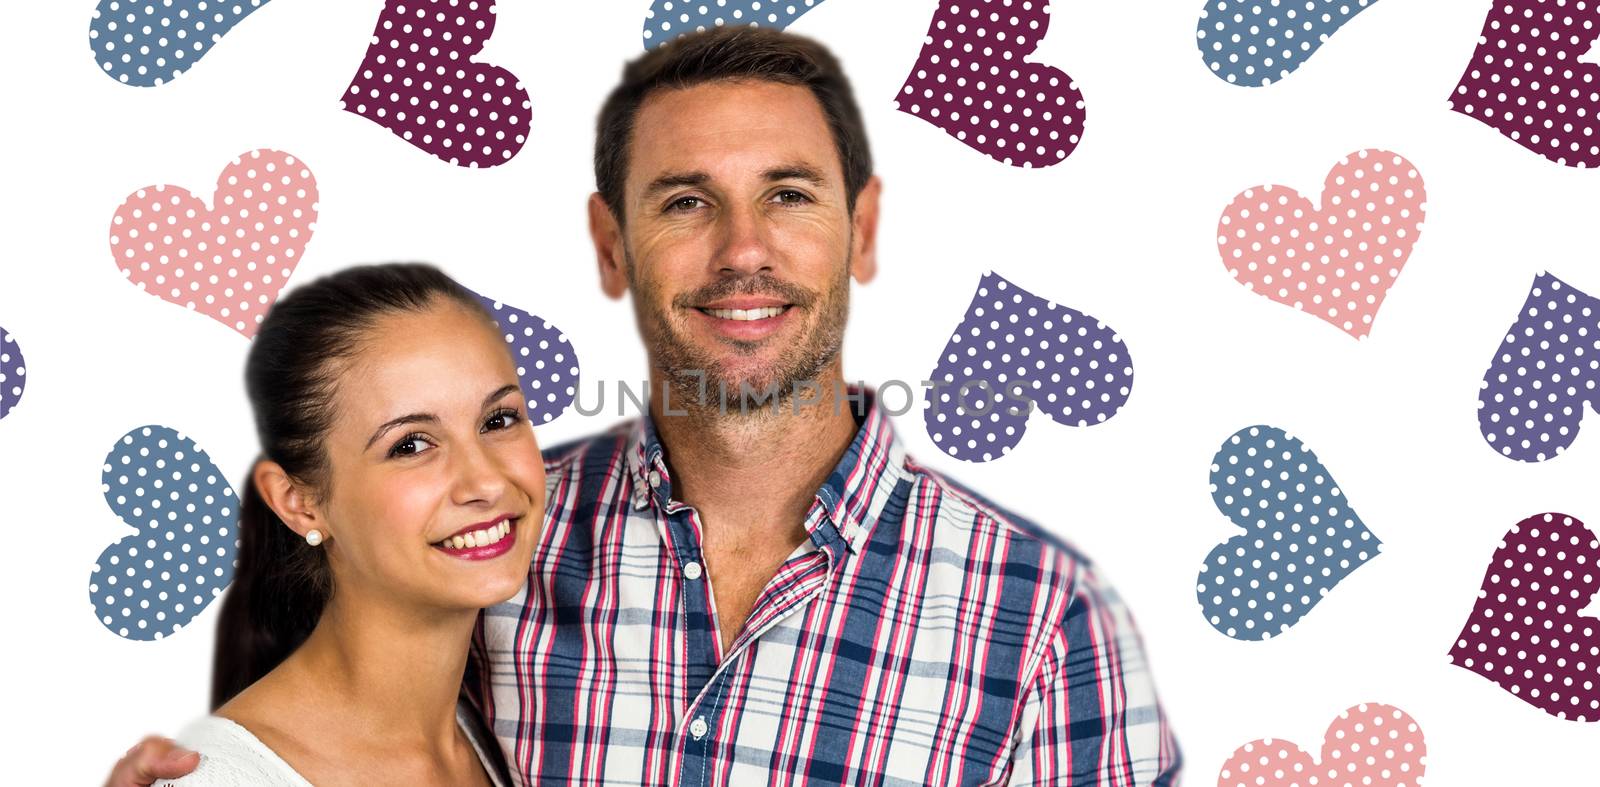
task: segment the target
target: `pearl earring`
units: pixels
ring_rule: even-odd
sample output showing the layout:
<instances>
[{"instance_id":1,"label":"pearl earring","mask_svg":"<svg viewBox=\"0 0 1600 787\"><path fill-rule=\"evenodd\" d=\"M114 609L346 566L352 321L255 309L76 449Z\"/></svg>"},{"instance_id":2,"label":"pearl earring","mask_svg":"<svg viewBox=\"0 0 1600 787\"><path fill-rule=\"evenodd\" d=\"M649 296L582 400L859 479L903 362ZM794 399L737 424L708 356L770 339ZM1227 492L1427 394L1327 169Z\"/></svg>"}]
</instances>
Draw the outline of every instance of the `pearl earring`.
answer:
<instances>
[{"instance_id":1,"label":"pearl earring","mask_svg":"<svg viewBox=\"0 0 1600 787\"><path fill-rule=\"evenodd\" d=\"M312 529L307 532L305 536L306 542L311 546L315 547L321 544L323 540L323 536L320 530Z\"/></svg>"}]
</instances>

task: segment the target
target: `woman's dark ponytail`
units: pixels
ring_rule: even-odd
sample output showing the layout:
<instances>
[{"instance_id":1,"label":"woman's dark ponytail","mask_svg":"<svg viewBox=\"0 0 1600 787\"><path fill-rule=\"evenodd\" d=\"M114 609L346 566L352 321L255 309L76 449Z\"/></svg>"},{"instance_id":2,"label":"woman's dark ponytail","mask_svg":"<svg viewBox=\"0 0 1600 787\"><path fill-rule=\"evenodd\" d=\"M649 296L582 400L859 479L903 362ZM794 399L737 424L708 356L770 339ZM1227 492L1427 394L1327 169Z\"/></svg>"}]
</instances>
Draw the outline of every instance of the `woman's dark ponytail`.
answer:
<instances>
[{"instance_id":1,"label":"woman's dark ponytail","mask_svg":"<svg viewBox=\"0 0 1600 787\"><path fill-rule=\"evenodd\" d=\"M383 316L397 312L422 312L442 296L494 322L480 298L431 265L419 263L391 263L350 267L295 288L271 308L259 326L246 359L245 382L264 459L271 460L315 498L324 496L329 486L329 467L323 443L335 420L333 401L338 377L357 352L365 333ZM239 514L240 547L233 581L222 599L214 652L211 705L214 710L274 669L311 634L335 588L324 547L313 547L287 526L267 504L253 480L254 462L246 476Z\"/></svg>"},{"instance_id":2,"label":"woman's dark ponytail","mask_svg":"<svg viewBox=\"0 0 1600 787\"><path fill-rule=\"evenodd\" d=\"M212 705L214 710L281 663L312 631L331 592L331 580L325 553L304 542L268 507L252 477L247 476L240 504L238 566L223 603L216 634L215 660L212 678Z\"/></svg>"}]
</instances>

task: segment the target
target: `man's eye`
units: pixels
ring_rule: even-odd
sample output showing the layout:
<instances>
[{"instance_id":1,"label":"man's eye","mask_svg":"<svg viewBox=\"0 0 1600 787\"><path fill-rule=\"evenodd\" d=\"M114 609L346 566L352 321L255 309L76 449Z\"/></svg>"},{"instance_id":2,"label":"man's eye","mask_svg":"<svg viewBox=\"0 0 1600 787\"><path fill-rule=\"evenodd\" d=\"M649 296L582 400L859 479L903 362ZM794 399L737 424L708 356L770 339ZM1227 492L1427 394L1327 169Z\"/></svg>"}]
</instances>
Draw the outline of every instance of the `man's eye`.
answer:
<instances>
[{"instance_id":1,"label":"man's eye","mask_svg":"<svg viewBox=\"0 0 1600 787\"><path fill-rule=\"evenodd\" d=\"M700 202L700 197L688 196L676 199L668 205L668 211L678 211L680 207L686 203L696 203Z\"/></svg>"},{"instance_id":2,"label":"man's eye","mask_svg":"<svg viewBox=\"0 0 1600 787\"><path fill-rule=\"evenodd\" d=\"M809 197L803 193L795 190L785 190L778 193L779 200L792 204L802 204L810 201ZM785 198L791 196L798 197L799 201L791 202Z\"/></svg>"}]
</instances>

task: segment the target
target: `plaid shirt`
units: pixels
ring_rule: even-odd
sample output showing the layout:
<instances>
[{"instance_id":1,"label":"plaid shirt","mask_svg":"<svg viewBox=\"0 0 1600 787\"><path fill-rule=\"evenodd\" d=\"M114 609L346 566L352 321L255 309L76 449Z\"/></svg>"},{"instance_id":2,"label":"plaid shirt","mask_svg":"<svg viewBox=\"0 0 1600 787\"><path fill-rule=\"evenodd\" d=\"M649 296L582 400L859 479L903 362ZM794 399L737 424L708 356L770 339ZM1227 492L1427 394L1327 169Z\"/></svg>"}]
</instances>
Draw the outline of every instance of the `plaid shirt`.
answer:
<instances>
[{"instance_id":1,"label":"plaid shirt","mask_svg":"<svg viewBox=\"0 0 1600 787\"><path fill-rule=\"evenodd\" d=\"M485 611L475 634L465 691L501 742L512 776L519 784L622 785L727 785L774 784L1171 786L1177 784L1181 756L1156 696L1134 623L1114 592L1069 545L907 457L872 388L850 387L859 431L805 515L810 539L795 549L761 593L731 649L724 654L699 538L704 526L695 508L673 498L673 482L648 415L545 451L548 486L546 525L523 593Z\"/></svg>"}]
</instances>

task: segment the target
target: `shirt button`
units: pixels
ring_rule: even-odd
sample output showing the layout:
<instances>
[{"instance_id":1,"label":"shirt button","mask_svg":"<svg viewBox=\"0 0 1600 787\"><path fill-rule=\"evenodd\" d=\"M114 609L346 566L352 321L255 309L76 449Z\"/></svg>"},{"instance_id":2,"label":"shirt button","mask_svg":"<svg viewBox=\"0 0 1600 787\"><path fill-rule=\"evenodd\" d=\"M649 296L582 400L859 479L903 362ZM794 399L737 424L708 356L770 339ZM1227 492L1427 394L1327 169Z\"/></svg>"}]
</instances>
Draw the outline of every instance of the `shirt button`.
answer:
<instances>
[{"instance_id":1,"label":"shirt button","mask_svg":"<svg viewBox=\"0 0 1600 787\"><path fill-rule=\"evenodd\" d=\"M700 578L702 574L702 567L697 561L690 561L684 565L683 570L685 577L690 580L696 580Z\"/></svg>"},{"instance_id":2,"label":"shirt button","mask_svg":"<svg viewBox=\"0 0 1600 787\"><path fill-rule=\"evenodd\" d=\"M648 479L649 485L653 488L657 488L661 485L662 479L660 472L656 470L652 470L649 472Z\"/></svg>"},{"instance_id":3,"label":"shirt button","mask_svg":"<svg viewBox=\"0 0 1600 787\"><path fill-rule=\"evenodd\" d=\"M702 716L691 721L690 730L695 739L700 739L705 736L708 730L708 725Z\"/></svg>"}]
</instances>

